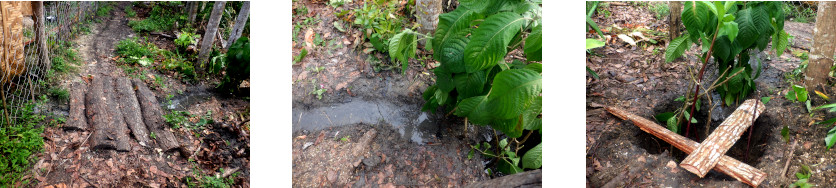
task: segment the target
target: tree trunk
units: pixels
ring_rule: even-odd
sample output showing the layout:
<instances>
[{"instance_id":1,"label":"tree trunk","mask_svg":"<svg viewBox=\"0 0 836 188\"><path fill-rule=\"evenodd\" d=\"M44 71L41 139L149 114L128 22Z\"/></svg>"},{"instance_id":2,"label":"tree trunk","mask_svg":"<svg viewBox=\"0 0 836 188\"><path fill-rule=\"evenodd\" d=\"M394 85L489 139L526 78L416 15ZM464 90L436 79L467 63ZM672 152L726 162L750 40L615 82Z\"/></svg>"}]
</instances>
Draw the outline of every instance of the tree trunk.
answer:
<instances>
[{"instance_id":1,"label":"tree trunk","mask_svg":"<svg viewBox=\"0 0 836 188\"><path fill-rule=\"evenodd\" d=\"M809 57L809 64L805 73L805 81L808 91L812 92L818 86L827 84L828 73L833 65L833 59L836 49L836 6L836 2L821 1L819 5L816 21L813 45Z\"/></svg>"},{"instance_id":2,"label":"tree trunk","mask_svg":"<svg viewBox=\"0 0 836 188\"><path fill-rule=\"evenodd\" d=\"M70 105L69 117L69 121L65 127L66 128L85 130L88 130L87 120L84 114L85 108L84 102L85 102L86 83L82 82L72 84L69 106Z\"/></svg>"},{"instance_id":3,"label":"tree trunk","mask_svg":"<svg viewBox=\"0 0 836 188\"><path fill-rule=\"evenodd\" d=\"M766 108L759 99L749 99L742 104L717 128L690 154L680 163L681 167L701 177L705 177L705 174L719 162L719 158L725 154L734 144L753 122Z\"/></svg>"},{"instance_id":4,"label":"tree trunk","mask_svg":"<svg viewBox=\"0 0 836 188\"><path fill-rule=\"evenodd\" d=\"M219 1L215 3L209 21L207 24L205 34L204 32L202 43L201 41L198 60L201 65L205 65L207 62L212 49L212 45L214 42L215 37L213 37L217 31L223 11L225 3L225 1Z\"/></svg>"},{"instance_id":5,"label":"tree trunk","mask_svg":"<svg viewBox=\"0 0 836 188\"><path fill-rule=\"evenodd\" d=\"M166 124L162 118L163 113L155 96L143 82L137 79L133 79L133 85L137 90L137 95L138 101L141 107L142 114L145 124L150 132L149 134L156 135L151 139L155 139L157 144L163 151L167 151L181 147L174 135L167 129Z\"/></svg>"},{"instance_id":6,"label":"tree trunk","mask_svg":"<svg viewBox=\"0 0 836 188\"><path fill-rule=\"evenodd\" d=\"M616 107L606 107L606 110L618 117L624 120L629 120L631 121L642 130L651 134L659 138L686 153L692 153L700 144L671 131L651 121ZM713 170L723 173L751 186L756 187L766 178L766 173L744 163L727 156L721 156L717 165L713 167Z\"/></svg>"},{"instance_id":7,"label":"tree trunk","mask_svg":"<svg viewBox=\"0 0 836 188\"><path fill-rule=\"evenodd\" d=\"M249 17L250 7L250 2L248 1L244 1L242 6L235 21L235 26L234 24L233 29L229 37L227 44L230 45L234 43L241 35L246 25L247 21ZM226 45L225 49L229 47L227 46Z\"/></svg>"},{"instance_id":8,"label":"tree trunk","mask_svg":"<svg viewBox=\"0 0 836 188\"><path fill-rule=\"evenodd\" d=\"M93 132L91 143L94 149L116 149L116 138L113 136L115 132L110 123L112 119L109 115L107 105L107 99L103 89L103 75L97 73L93 79L86 96L86 109L88 121L92 126Z\"/></svg>"},{"instance_id":9,"label":"tree trunk","mask_svg":"<svg viewBox=\"0 0 836 188\"><path fill-rule=\"evenodd\" d=\"M681 16L682 6L682 2L676 1L671 1L669 2L670 8L669 31L670 41L672 41L679 36L680 32Z\"/></svg>"},{"instance_id":10,"label":"tree trunk","mask_svg":"<svg viewBox=\"0 0 836 188\"><path fill-rule=\"evenodd\" d=\"M416 10L415 15L417 23L421 26L417 30L419 33L432 35L437 27L439 15L442 13L442 0L416 0L415 3ZM419 40L419 45L425 45L426 40Z\"/></svg>"},{"instance_id":11,"label":"tree trunk","mask_svg":"<svg viewBox=\"0 0 836 188\"><path fill-rule=\"evenodd\" d=\"M196 18L199 4L201 3L199 2L189 2L189 10L189 23L195 23Z\"/></svg>"},{"instance_id":12,"label":"tree trunk","mask_svg":"<svg viewBox=\"0 0 836 188\"><path fill-rule=\"evenodd\" d=\"M130 151L130 139L129 132L128 128L118 104L114 88L114 80L112 77L106 76L103 81L103 93L106 97L108 112L112 118L111 123L114 132L112 136L116 138L116 151Z\"/></svg>"},{"instance_id":13,"label":"tree trunk","mask_svg":"<svg viewBox=\"0 0 836 188\"><path fill-rule=\"evenodd\" d=\"M41 1L32 1L32 7L34 11L33 13L35 24L34 23L35 40L38 47L38 58L40 62L41 67L51 67L51 62L49 56L49 50L47 50L46 32L44 11L43 2Z\"/></svg>"},{"instance_id":14,"label":"tree trunk","mask_svg":"<svg viewBox=\"0 0 836 188\"><path fill-rule=\"evenodd\" d=\"M469 188L482 187L542 187L542 170L538 169L535 170L509 175L498 178L477 182L469 184L465 187Z\"/></svg>"},{"instance_id":15,"label":"tree trunk","mask_svg":"<svg viewBox=\"0 0 836 188\"><path fill-rule=\"evenodd\" d=\"M136 94L129 79L124 77L121 77L116 80L115 89L117 93L117 100L125 122L135 138L141 146L150 147L153 142L150 140L146 126L142 121L142 115Z\"/></svg>"}]
</instances>

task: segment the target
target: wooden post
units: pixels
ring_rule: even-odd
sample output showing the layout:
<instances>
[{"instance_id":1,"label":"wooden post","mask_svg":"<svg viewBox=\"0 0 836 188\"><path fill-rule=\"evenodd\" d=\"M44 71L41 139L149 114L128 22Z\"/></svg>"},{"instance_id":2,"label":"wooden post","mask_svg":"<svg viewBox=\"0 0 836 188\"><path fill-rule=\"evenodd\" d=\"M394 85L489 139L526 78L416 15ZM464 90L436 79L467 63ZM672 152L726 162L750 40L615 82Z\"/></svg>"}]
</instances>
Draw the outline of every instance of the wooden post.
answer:
<instances>
[{"instance_id":1,"label":"wooden post","mask_svg":"<svg viewBox=\"0 0 836 188\"><path fill-rule=\"evenodd\" d=\"M606 107L606 110L612 114L624 120L629 120L631 121L642 130L651 134L667 142L686 153L690 153L696 149L699 145L699 143L686 138L667 129L647 119L628 112L616 107ZM766 173L744 163L727 156L721 156L717 165L713 167L714 170L730 176L746 184L756 187L766 178Z\"/></svg>"},{"instance_id":2,"label":"wooden post","mask_svg":"<svg viewBox=\"0 0 836 188\"><path fill-rule=\"evenodd\" d=\"M206 64L208 59L211 52L215 37L213 37L217 31L219 23L220 23L225 3L225 1L217 1L214 5L209 21L207 24L206 30L203 36L203 39L200 45L200 50L198 56L198 61L201 66Z\"/></svg>"},{"instance_id":3,"label":"wooden post","mask_svg":"<svg viewBox=\"0 0 836 188\"><path fill-rule=\"evenodd\" d=\"M35 1L31 3L34 10L33 14L35 23L34 25L35 39L38 47L40 66L49 69L51 66L51 61L49 57L49 51L47 48L46 34L45 29L46 29L45 24L44 7L42 1Z\"/></svg>"},{"instance_id":4,"label":"wooden post","mask_svg":"<svg viewBox=\"0 0 836 188\"><path fill-rule=\"evenodd\" d=\"M719 160L720 156L723 156L734 144L753 122L752 121L760 115L765 109L765 105L758 99L749 99L742 104L715 130L690 154L680 163L681 167L701 177L705 176L711 168L715 166Z\"/></svg>"},{"instance_id":5,"label":"wooden post","mask_svg":"<svg viewBox=\"0 0 836 188\"><path fill-rule=\"evenodd\" d=\"M249 17L250 2L248 1L244 1L242 6L235 21L235 24L226 44L224 48L226 49L227 48L237 40L241 35L246 25L247 21Z\"/></svg>"}]
</instances>

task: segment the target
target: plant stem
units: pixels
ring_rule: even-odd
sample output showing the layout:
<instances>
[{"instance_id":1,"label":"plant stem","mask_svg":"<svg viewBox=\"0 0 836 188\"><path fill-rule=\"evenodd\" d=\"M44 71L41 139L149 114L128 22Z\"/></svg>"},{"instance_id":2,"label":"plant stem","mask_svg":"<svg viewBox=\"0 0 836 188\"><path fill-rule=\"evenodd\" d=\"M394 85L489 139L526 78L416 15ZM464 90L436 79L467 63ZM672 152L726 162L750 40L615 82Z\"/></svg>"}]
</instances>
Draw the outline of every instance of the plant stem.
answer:
<instances>
[{"instance_id":1,"label":"plant stem","mask_svg":"<svg viewBox=\"0 0 836 188\"><path fill-rule=\"evenodd\" d=\"M720 27L719 22L718 24L713 35L711 44L707 53L698 77L699 79L695 89L694 96L692 101L696 101L698 96L699 90L701 85L698 83L701 83L704 73L705 69L707 66L708 60L711 56L716 39L717 33L718 32ZM685 137L688 137L688 135L690 128L690 119L686 120L687 124ZM695 105L691 105L690 113L693 117L693 112L695 108Z\"/></svg>"}]
</instances>

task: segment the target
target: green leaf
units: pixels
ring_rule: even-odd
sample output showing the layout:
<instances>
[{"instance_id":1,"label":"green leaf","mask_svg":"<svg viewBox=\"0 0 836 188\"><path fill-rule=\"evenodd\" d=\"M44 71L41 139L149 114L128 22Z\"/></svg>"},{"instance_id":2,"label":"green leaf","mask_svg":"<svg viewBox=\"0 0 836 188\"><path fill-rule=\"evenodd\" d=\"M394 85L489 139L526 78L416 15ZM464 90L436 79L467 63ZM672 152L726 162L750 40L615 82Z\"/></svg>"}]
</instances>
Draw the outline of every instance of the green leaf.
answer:
<instances>
[{"instance_id":1,"label":"green leaf","mask_svg":"<svg viewBox=\"0 0 836 188\"><path fill-rule=\"evenodd\" d=\"M461 97L462 98L467 98L479 95L482 95L485 83L487 82L487 78L485 72L479 71L481 72L467 73L458 73L453 75L453 82L455 86L456 90Z\"/></svg>"},{"instance_id":2,"label":"green leaf","mask_svg":"<svg viewBox=\"0 0 836 188\"><path fill-rule=\"evenodd\" d=\"M409 58L414 58L417 47L417 36L413 30L409 29L404 29L403 31L393 36L389 41L389 53L392 61L400 60L402 63L402 74L406 74L407 63Z\"/></svg>"},{"instance_id":3,"label":"green leaf","mask_svg":"<svg viewBox=\"0 0 836 188\"><path fill-rule=\"evenodd\" d=\"M681 96L673 100L679 102L683 102L685 100L685 96Z\"/></svg>"},{"instance_id":4,"label":"green leaf","mask_svg":"<svg viewBox=\"0 0 836 188\"><path fill-rule=\"evenodd\" d=\"M525 41L524 50L528 62L529 61L542 61L542 24L534 28L532 32L528 36Z\"/></svg>"},{"instance_id":5,"label":"green leaf","mask_svg":"<svg viewBox=\"0 0 836 188\"><path fill-rule=\"evenodd\" d=\"M836 123L836 118L832 118L830 119L829 119L825 121L819 122L814 123L816 124L820 124L829 125L827 126L834 124L832 123Z\"/></svg>"},{"instance_id":6,"label":"green leaf","mask_svg":"<svg viewBox=\"0 0 836 188\"><path fill-rule=\"evenodd\" d=\"M690 37L694 42L699 37L701 32L704 28L708 22L709 12L708 7L703 3L695 3L692 1L686 1L684 4L684 9L681 14L682 22L686 29L690 35Z\"/></svg>"},{"instance_id":7,"label":"green leaf","mask_svg":"<svg viewBox=\"0 0 836 188\"><path fill-rule=\"evenodd\" d=\"M819 106L813 109L813 110L817 110L827 108L832 108L836 107L836 103L831 103L833 104L828 104Z\"/></svg>"},{"instance_id":8,"label":"green leaf","mask_svg":"<svg viewBox=\"0 0 836 188\"><path fill-rule=\"evenodd\" d=\"M345 30L342 26L342 25L339 21L335 21L334 23L333 21L333 26L337 29L342 32L345 32Z\"/></svg>"},{"instance_id":9,"label":"green leaf","mask_svg":"<svg viewBox=\"0 0 836 188\"><path fill-rule=\"evenodd\" d=\"M587 17L586 19L586 23L594 30L598 33L599 36L603 38L604 37L603 33L599 28L598 26L591 18Z\"/></svg>"},{"instance_id":10,"label":"green leaf","mask_svg":"<svg viewBox=\"0 0 836 188\"><path fill-rule=\"evenodd\" d=\"M523 68L535 71L542 74L542 64L540 63L530 63Z\"/></svg>"},{"instance_id":11,"label":"green leaf","mask_svg":"<svg viewBox=\"0 0 836 188\"><path fill-rule=\"evenodd\" d=\"M660 122L667 122L668 120L669 119L675 115L675 113L671 112L664 112L666 113L657 114L655 117L656 120Z\"/></svg>"},{"instance_id":12,"label":"green leaf","mask_svg":"<svg viewBox=\"0 0 836 188\"><path fill-rule=\"evenodd\" d=\"M605 46L605 43L602 41L601 41L594 39L586 39L586 50L592 49L600 47Z\"/></svg>"},{"instance_id":13,"label":"green leaf","mask_svg":"<svg viewBox=\"0 0 836 188\"><path fill-rule=\"evenodd\" d=\"M760 27L756 25L756 23L753 18L752 8L748 8L737 12L735 22L737 22L739 26L739 32L736 40L739 44L739 47L743 48L747 48L751 45L757 40L760 35Z\"/></svg>"},{"instance_id":14,"label":"green leaf","mask_svg":"<svg viewBox=\"0 0 836 188\"><path fill-rule=\"evenodd\" d=\"M776 52L776 56L780 57L787 48L788 44L788 40L789 34L782 30L779 30L781 31L775 33L773 37L773 48L775 48Z\"/></svg>"},{"instance_id":15,"label":"green leaf","mask_svg":"<svg viewBox=\"0 0 836 188\"><path fill-rule=\"evenodd\" d=\"M466 71L464 64L463 55L462 55L466 46L470 42L470 38L466 36L469 35L471 30L469 29L465 29L459 31L450 37L443 46L436 47L440 49L434 52L434 58L440 62L442 67L444 67L452 73L461 73Z\"/></svg>"},{"instance_id":16,"label":"green leaf","mask_svg":"<svg viewBox=\"0 0 836 188\"><path fill-rule=\"evenodd\" d=\"M522 113L516 117L507 119L502 119L494 120L491 127L506 134L510 138L516 138L521 137L524 129L523 126L523 120Z\"/></svg>"},{"instance_id":17,"label":"green leaf","mask_svg":"<svg viewBox=\"0 0 836 188\"><path fill-rule=\"evenodd\" d=\"M729 40L729 41L733 42L737 36L738 32L739 32L738 23L734 22L725 22L724 21L723 26L720 30L720 35L727 35Z\"/></svg>"},{"instance_id":18,"label":"green leaf","mask_svg":"<svg viewBox=\"0 0 836 188\"><path fill-rule=\"evenodd\" d=\"M439 15L437 28L434 35L435 36L432 40L432 44L434 52L433 58L443 63L449 63L456 60L461 64L461 58L465 45L469 42L469 38L465 37L470 33L469 29L470 23L474 20L483 18L482 16L471 10L465 9L457 9L451 12ZM462 70L458 71L454 69L450 69L453 73L464 72L463 67Z\"/></svg>"},{"instance_id":19,"label":"green leaf","mask_svg":"<svg viewBox=\"0 0 836 188\"><path fill-rule=\"evenodd\" d=\"M666 124L668 129L675 133L679 133L679 123L676 117L672 117L668 119L667 118Z\"/></svg>"},{"instance_id":20,"label":"green leaf","mask_svg":"<svg viewBox=\"0 0 836 188\"><path fill-rule=\"evenodd\" d=\"M539 116L542 112L542 96L538 96L535 100L533 104L528 107L523 114L523 128L527 130L536 130L541 128L542 124L542 120L536 117Z\"/></svg>"},{"instance_id":21,"label":"green leaf","mask_svg":"<svg viewBox=\"0 0 836 188\"><path fill-rule=\"evenodd\" d=\"M762 97L761 99L764 104L767 104L771 99L771 97Z\"/></svg>"},{"instance_id":22,"label":"green leaf","mask_svg":"<svg viewBox=\"0 0 836 188\"><path fill-rule=\"evenodd\" d=\"M808 97L808 93L806 89L806 88L803 87L798 85L794 85L792 86L795 94L795 98L799 101L802 102L806 102Z\"/></svg>"},{"instance_id":23,"label":"green leaf","mask_svg":"<svg viewBox=\"0 0 836 188\"><path fill-rule=\"evenodd\" d=\"M511 164L509 161L505 160L499 160L499 163L497 168L499 171L509 175L512 174L518 173L524 171L516 165L515 164Z\"/></svg>"},{"instance_id":24,"label":"green leaf","mask_svg":"<svg viewBox=\"0 0 836 188\"><path fill-rule=\"evenodd\" d=\"M296 56L295 60L294 58L293 64L294 64L301 61L308 53L308 51L304 48L303 48L298 56Z\"/></svg>"},{"instance_id":25,"label":"green leaf","mask_svg":"<svg viewBox=\"0 0 836 188\"><path fill-rule=\"evenodd\" d=\"M447 102L449 95L447 92L443 92L442 90L436 90L435 94L434 96L437 101L439 105L442 105Z\"/></svg>"},{"instance_id":26,"label":"green leaf","mask_svg":"<svg viewBox=\"0 0 836 188\"><path fill-rule=\"evenodd\" d=\"M478 0L460 0L459 5L467 9L487 15L492 14L502 8L506 3L510 1L515 1L513 0L494 0L490 1Z\"/></svg>"},{"instance_id":27,"label":"green leaf","mask_svg":"<svg viewBox=\"0 0 836 188\"><path fill-rule=\"evenodd\" d=\"M500 72L494 77L492 92L488 95L489 105L489 109L494 116L499 119L510 119L521 113L527 107L532 103L537 96L541 94L542 88L542 78L540 74L534 71L525 69L514 69Z\"/></svg>"},{"instance_id":28,"label":"green leaf","mask_svg":"<svg viewBox=\"0 0 836 188\"><path fill-rule=\"evenodd\" d=\"M836 141L836 127L833 128L829 130L825 139L826 145L827 150L833 146Z\"/></svg>"},{"instance_id":29,"label":"green leaf","mask_svg":"<svg viewBox=\"0 0 836 188\"><path fill-rule=\"evenodd\" d=\"M492 118L487 110L486 103L487 105L487 96L477 96L465 99L458 103L457 110L453 113L460 117L467 117L473 124L482 125L486 125L490 123L493 118Z\"/></svg>"},{"instance_id":30,"label":"green leaf","mask_svg":"<svg viewBox=\"0 0 836 188\"><path fill-rule=\"evenodd\" d=\"M586 69L589 74L593 76L593 78L598 79L600 79L598 75L595 71L591 70L587 65Z\"/></svg>"},{"instance_id":31,"label":"green leaf","mask_svg":"<svg viewBox=\"0 0 836 188\"><path fill-rule=\"evenodd\" d=\"M473 158L474 154L474 150L472 147L467 156L469 160Z\"/></svg>"},{"instance_id":32,"label":"green leaf","mask_svg":"<svg viewBox=\"0 0 836 188\"><path fill-rule=\"evenodd\" d=\"M522 160L523 164L523 168L533 169L537 169L541 167L542 165L542 143L539 143L539 144L532 148L523 155Z\"/></svg>"},{"instance_id":33,"label":"green leaf","mask_svg":"<svg viewBox=\"0 0 836 188\"><path fill-rule=\"evenodd\" d=\"M684 116L686 119L690 119L691 123L698 123L698 122L695 118L691 117L689 113L686 111L685 113L684 111Z\"/></svg>"},{"instance_id":34,"label":"green leaf","mask_svg":"<svg viewBox=\"0 0 836 188\"><path fill-rule=\"evenodd\" d=\"M446 71L443 67L439 67L433 70L433 71L436 76L436 84L440 90L444 92L448 92L452 91L455 87L452 74L447 72Z\"/></svg>"},{"instance_id":35,"label":"green leaf","mask_svg":"<svg viewBox=\"0 0 836 188\"><path fill-rule=\"evenodd\" d=\"M491 67L504 58L507 52L507 46L510 41L520 30L525 19L519 15L509 12L502 12L488 17L474 32L470 42L466 46L464 52L465 70L470 73L483 70Z\"/></svg>"},{"instance_id":36,"label":"green leaf","mask_svg":"<svg viewBox=\"0 0 836 188\"><path fill-rule=\"evenodd\" d=\"M785 125L781 131L781 134L784 140L788 143L789 141L789 131L788 126Z\"/></svg>"},{"instance_id":37,"label":"green leaf","mask_svg":"<svg viewBox=\"0 0 836 188\"><path fill-rule=\"evenodd\" d=\"M685 50L689 48L691 44L691 40L688 40L689 36L690 35L686 33L672 41L671 42L666 49L665 56L665 62L671 62L682 55L683 54Z\"/></svg>"},{"instance_id":38,"label":"green leaf","mask_svg":"<svg viewBox=\"0 0 836 188\"><path fill-rule=\"evenodd\" d=\"M797 98L794 90L790 90L786 93L785 97L786 99L794 102L797 101Z\"/></svg>"}]
</instances>

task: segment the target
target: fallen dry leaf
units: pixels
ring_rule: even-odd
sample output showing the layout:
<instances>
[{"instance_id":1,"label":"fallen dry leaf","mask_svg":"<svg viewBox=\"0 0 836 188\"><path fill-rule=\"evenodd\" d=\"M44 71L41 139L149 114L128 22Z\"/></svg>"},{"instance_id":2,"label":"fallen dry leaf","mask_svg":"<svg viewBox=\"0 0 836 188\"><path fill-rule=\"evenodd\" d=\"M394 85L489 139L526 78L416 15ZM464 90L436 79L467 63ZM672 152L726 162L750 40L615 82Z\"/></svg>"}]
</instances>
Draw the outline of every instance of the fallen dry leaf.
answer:
<instances>
[{"instance_id":1,"label":"fallen dry leaf","mask_svg":"<svg viewBox=\"0 0 836 188\"><path fill-rule=\"evenodd\" d=\"M308 29L305 34L305 42L308 49L309 52L313 47L314 32L313 32L312 28L308 28Z\"/></svg>"}]
</instances>

